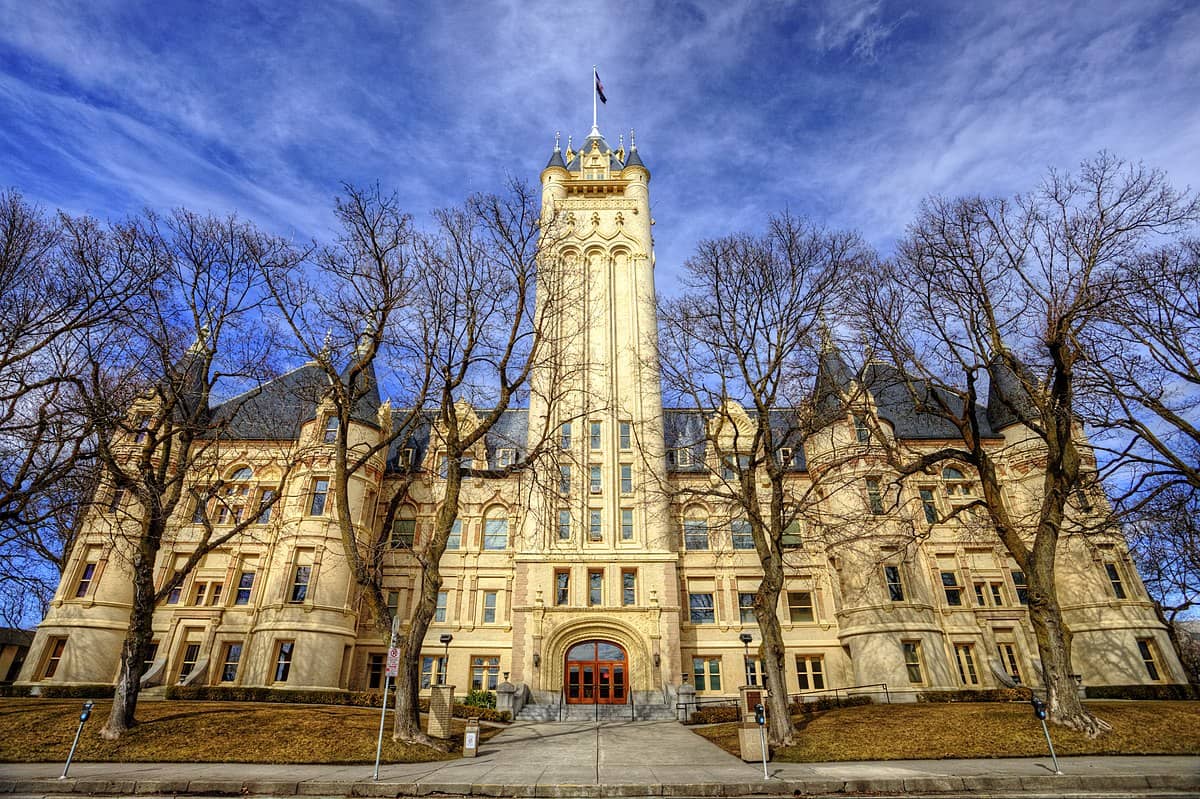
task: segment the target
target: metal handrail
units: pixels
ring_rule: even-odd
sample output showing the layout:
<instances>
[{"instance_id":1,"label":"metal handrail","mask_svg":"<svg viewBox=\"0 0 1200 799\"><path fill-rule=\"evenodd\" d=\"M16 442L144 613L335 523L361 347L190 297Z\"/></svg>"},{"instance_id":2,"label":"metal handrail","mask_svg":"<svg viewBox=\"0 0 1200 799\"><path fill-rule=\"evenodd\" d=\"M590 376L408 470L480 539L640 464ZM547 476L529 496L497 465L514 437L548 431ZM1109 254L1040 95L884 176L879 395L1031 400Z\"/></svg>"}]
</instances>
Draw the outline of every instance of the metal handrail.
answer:
<instances>
[{"instance_id":1,"label":"metal handrail","mask_svg":"<svg viewBox=\"0 0 1200 799\"><path fill-rule=\"evenodd\" d=\"M560 699L558 711L558 722L561 723L562 721L562 714L566 703L565 700L565 684L560 690Z\"/></svg>"},{"instance_id":2,"label":"metal handrail","mask_svg":"<svg viewBox=\"0 0 1200 799\"><path fill-rule=\"evenodd\" d=\"M819 689L788 695L789 706L796 700L804 701L807 697L832 693L840 708L843 696L850 698L852 690L856 695L882 692L885 696L885 703L890 704L890 694L887 683L876 683L834 688ZM863 689L883 689L873 691Z\"/></svg>"}]
</instances>

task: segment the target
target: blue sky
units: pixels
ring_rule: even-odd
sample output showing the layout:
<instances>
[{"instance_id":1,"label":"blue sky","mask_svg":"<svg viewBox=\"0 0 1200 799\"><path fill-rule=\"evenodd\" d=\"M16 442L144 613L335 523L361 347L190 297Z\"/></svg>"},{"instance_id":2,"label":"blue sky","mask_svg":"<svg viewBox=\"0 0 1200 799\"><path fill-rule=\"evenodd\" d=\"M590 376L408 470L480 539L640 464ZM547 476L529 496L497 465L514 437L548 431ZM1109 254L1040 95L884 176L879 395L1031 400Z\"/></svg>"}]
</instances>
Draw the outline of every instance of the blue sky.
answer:
<instances>
[{"instance_id":1,"label":"blue sky","mask_svg":"<svg viewBox=\"0 0 1200 799\"><path fill-rule=\"evenodd\" d=\"M651 168L659 272L675 270L702 237L761 228L767 214L787 208L829 225L858 229L886 254L926 194L1006 194L1031 188L1050 166L1069 169L1102 148L1165 170L1177 185L1200 185L1200 4L1183 2L902 2L896 0L790 3L408 3L362 0L340 2L68 3L0 0L0 181L45 206L112 219L146 206L236 212L283 234L328 235L331 201L341 181L393 187L418 219L475 191L500 188L508 173L535 181L553 146L555 130L580 140L590 127L591 65L597 63L610 100L599 121L611 142L636 127L640 153Z\"/></svg>"}]
</instances>

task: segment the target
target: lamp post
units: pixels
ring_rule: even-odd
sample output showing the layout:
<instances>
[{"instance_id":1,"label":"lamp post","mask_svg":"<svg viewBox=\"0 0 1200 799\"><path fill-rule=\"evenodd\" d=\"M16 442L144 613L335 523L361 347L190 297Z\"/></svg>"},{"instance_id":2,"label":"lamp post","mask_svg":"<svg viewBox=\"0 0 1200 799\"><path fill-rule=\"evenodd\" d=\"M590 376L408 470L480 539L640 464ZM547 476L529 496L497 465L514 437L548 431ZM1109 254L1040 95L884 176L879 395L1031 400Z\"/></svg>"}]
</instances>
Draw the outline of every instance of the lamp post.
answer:
<instances>
[{"instance_id":1,"label":"lamp post","mask_svg":"<svg viewBox=\"0 0 1200 799\"><path fill-rule=\"evenodd\" d=\"M744 632L739 635L739 640L744 644L744 659L743 663L744 667L745 684L750 686L749 673L749 655L748 648L752 640L752 636L749 632Z\"/></svg>"},{"instance_id":2,"label":"lamp post","mask_svg":"<svg viewBox=\"0 0 1200 799\"><path fill-rule=\"evenodd\" d=\"M443 667L441 684L445 686L448 676L448 648L453 639L453 634L445 633L440 636L440 642L444 647Z\"/></svg>"}]
</instances>

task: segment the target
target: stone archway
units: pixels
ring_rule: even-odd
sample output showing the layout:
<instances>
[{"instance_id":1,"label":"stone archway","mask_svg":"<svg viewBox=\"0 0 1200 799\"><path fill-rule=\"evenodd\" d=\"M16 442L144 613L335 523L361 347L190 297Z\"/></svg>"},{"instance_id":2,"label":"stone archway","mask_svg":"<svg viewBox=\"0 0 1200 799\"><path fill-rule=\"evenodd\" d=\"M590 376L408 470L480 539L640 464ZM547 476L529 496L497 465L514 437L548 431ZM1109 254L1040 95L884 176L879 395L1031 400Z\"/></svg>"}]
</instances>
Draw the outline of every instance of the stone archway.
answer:
<instances>
[{"instance_id":1,"label":"stone archway","mask_svg":"<svg viewBox=\"0 0 1200 799\"><path fill-rule=\"evenodd\" d=\"M544 640L542 651L543 689L565 694L567 676L566 672L568 652L578 645L590 642L605 642L620 648L625 654L629 694L659 690L654 681L654 669L648 643L638 630L620 621L602 618L593 618L572 623L556 630Z\"/></svg>"}]
</instances>

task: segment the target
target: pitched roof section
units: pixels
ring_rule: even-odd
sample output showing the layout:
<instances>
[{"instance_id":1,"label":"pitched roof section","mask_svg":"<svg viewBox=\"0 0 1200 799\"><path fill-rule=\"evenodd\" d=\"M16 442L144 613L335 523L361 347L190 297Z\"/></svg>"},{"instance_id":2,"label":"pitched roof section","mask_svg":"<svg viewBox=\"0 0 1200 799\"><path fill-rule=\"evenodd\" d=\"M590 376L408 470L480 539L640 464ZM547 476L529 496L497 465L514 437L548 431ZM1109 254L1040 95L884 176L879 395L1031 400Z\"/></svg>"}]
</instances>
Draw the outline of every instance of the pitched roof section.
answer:
<instances>
[{"instance_id":1,"label":"pitched roof section","mask_svg":"<svg viewBox=\"0 0 1200 799\"><path fill-rule=\"evenodd\" d=\"M294 440L298 438L301 425L316 417L316 409L328 386L328 377L321 367L313 363L308 363L243 394L234 397L212 408L212 422L225 439L246 440Z\"/></svg>"},{"instance_id":2,"label":"pitched roof section","mask_svg":"<svg viewBox=\"0 0 1200 799\"><path fill-rule=\"evenodd\" d=\"M1029 394L1027 387L1035 384L1033 376L1022 362L1017 361L1019 371L1015 372L999 353L992 360L989 366L990 381L988 395L988 419L994 429L999 431L1011 425L1021 423L1022 418L1037 418L1038 412Z\"/></svg>"},{"instance_id":3,"label":"pitched roof section","mask_svg":"<svg viewBox=\"0 0 1200 799\"><path fill-rule=\"evenodd\" d=\"M906 375L893 365L873 361L864 369L863 380L864 386L873 396L879 417L891 423L898 439L935 439L958 438L961 434L957 427L945 417L945 413L959 415L962 411L962 398L940 389L931 387ZM987 408L979 407L976 413L981 434L990 438L997 435L989 422Z\"/></svg>"}]
</instances>

